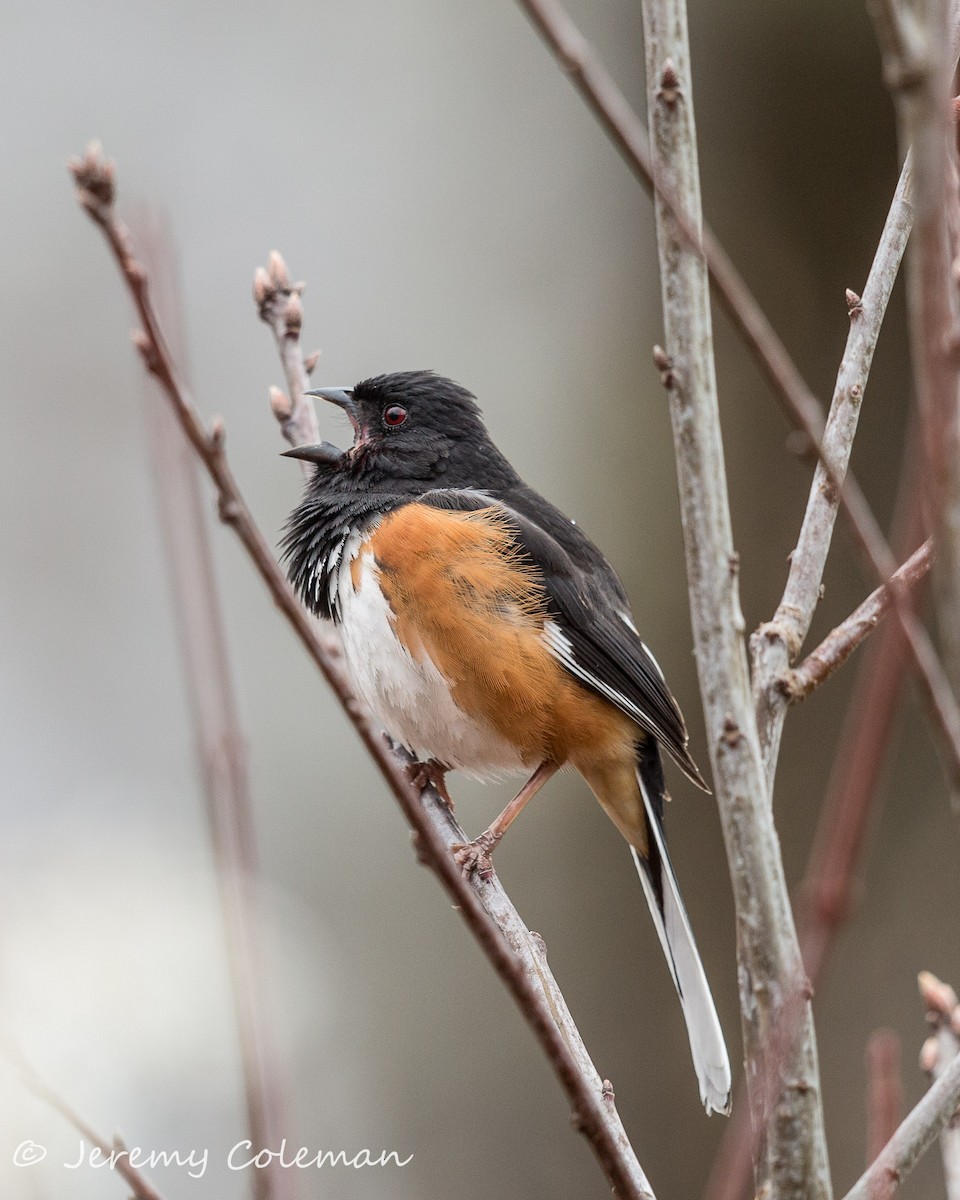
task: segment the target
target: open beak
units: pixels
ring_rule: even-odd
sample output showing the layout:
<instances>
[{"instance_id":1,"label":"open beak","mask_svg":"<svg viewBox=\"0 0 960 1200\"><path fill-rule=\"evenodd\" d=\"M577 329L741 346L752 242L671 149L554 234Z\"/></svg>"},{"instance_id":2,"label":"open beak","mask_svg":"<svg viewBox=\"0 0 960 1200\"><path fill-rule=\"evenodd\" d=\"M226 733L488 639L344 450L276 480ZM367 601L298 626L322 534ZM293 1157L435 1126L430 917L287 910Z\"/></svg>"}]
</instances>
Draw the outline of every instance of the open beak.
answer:
<instances>
[{"instance_id":1,"label":"open beak","mask_svg":"<svg viewBox=\"0 0 960 1200\"><path fill-rule=\"evenodd\" d=\"M359 411L353 396L352 388L322 388L305 392L305 395L322 399L336 405L345 411L353 427L355 434L359 439L361 433Z\"/></svg>"},{"instance_id":2,"label":"open beak","mask_svg":"<svg viewBox=\"0 0 960 1200\"><path fill-rule=\"evenodd\" d=\"M282 452L282 456L298 459L319 464L333 465L342 458L344 452L329 442L324 441L318 444L301 446Z\"/></svg>"}]
</instances>

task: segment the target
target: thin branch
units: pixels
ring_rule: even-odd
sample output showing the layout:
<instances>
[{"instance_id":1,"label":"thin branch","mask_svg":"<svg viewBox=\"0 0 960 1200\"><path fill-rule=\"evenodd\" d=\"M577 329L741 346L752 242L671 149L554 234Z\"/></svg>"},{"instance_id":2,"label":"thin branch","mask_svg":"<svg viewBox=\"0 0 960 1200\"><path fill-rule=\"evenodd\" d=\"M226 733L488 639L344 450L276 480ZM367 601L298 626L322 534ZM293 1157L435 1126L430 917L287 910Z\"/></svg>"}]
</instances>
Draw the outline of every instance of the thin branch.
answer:
<instances>
[{"instance_id":1,"label":"thin branch","mask_svg":"<svg viewBox=\"0 0 960 1200\"><path fill-rule=\"evenodd\" d=\"M927 1019L933 1031L921 1050L921 1066L934 1079L939 1079L960 1051L960 1008L954 990L928 972L922 972L918 980L920 992L927 1010ZM940 1132L940 1146L948 1200L960 1200L960 1121L955 1113Z\"/></svg>"},{"instance_id":2,"label":"thin branch","mask_svg":"<svg viewBox=\"0 0 960 1200\"><path fill-rule=\"evenodd\" d=\"M823 461L818 460L798 541L791 557L787 583L775 616L752 637L754 691L767 776L772 789L781 737L790 699L777 684L799 652L808 633L816 606L840 501L840 490L832 485ZM848 291L849 332L836 380L822 448L838 479L845 479L877 341L913 222L909 158L902 170L862 296Z\"/></svg>"},{"instance_id":3,"label":"thin branch","mask_svg":"<svg viewBox=\"0 0 960 1200\"><path fill-rule=\"evenodd\" d=\"M907 676L908 656L901 628L895 622L884 627L862 660L847 708L802 882L797 889L795 905L801 954L811 988L816 992L838 932L855 910L857 869L869 829L881 802L880 776L890 745L894 720ZM747 1194L757 1142L740 1086L735 1092L732 1118L723 1134L704 1195L711 1200L738 1200ZM923 531L923 508L919 485L920 461L914 445L910 445L901 475L892 534L896 546L915 544Z\"/></svg>"},{"instance_id":4,"label":"thin branch","mask_svg":"<svg viewBox=\"0 0 960 1200\"><path fill-rule=\"evenodd\" d=\"M960 1054L950 1063L921 1100L902 1122L881 1153L844 1198L844 1200L873 1200L877 1196L888 1196L898 1188L954 1115L960 1103Z\"/></svg>"},{"instance_id":5,"label":"thin branch","mask_svg":"<svg viewBox=\"0 0 960 1200\"><path fill-rule=\"evenodd\" d=\"M261 943L261 905L246 746L235 699L229 656L195 456L170 408L158 400L152 385L146 411L150 435L148 440L184 672L190 697L224 928L226 952L242 1067L249 1134L255 1147L277 1146L282 1136L284 1106L265 988L264 955ZM183 342L172 239L162 231L152 230L146 240L154 288L176 345ZM293 1194L294 1175L274 1161L254 1173L252 1184L256 1200L280 1200Z\"/></svg>"},{"instance_id":6,"label":"thin branch","mask_svg":"<svg viewBox=\"0 0 960 1200\"><path fill-rule=\"evenodd\" d=\"M903 1103L903 1090L900 1067L901 1059L900 1041L896 1033L888 1029L879 1029L874 1032L868 1041L865 1055L868 1080L867 1103L868 1114L867 1163L873 1162L893 1135L901 1118Z\"/></svg>"},{"instance_id":7,"label":"thin branch","mask_svg":"<svg viewBox=\"0 0 960 1200\"><path fill-rule=\"evenodd\" d=\"M699 229L701 212L686 13L683 0L643 0L650 139L656 149L657 198L655 203L667 350L654 352L669 398L677 462L694 640L712 765L737 910L740 993L751 1112L767 1137L767 1170L779 1200L803 1196L810 1200L828 1200L831 1194L813 1023L762 761L750 683L732 537L713 360L709 287L704 256L691 249L659 187L662 178L681 200L688 222ZM794 1034L780 1055L776 1043L785 1026Z\"/></svg>"},{"instance_id":8,"label":"thin branch","mask_svg":"<svg viewBox=\"0 0 960 1200\"><path fill-rule=\"evenodd\" d=\"M280 423L283 436L292 446L316 444L319 440L319 428L314 405L306 393L309 378L320 356L317 350L304 359L300 345L303 311L301 298L305 284L292 282L285 262L277 251L271 251L266 269L258 266L254 274L253 293L260 318L272 329L286 379L287 394L275 387L270 390L271 408ZM304 471L308 476L312 471L310 463L302 462Z\"/></svg>"},{"instance_id":9,"label":"thin branch","mask_svg":"<svg viewBox=\"0 0 960 1200\"><path fill-rule=\"evenodd\" d=\"M24 1086L61 1115L90 1145L97 1148L131 1189L134 1200L164 1200L163 1196L130 1160L130 1156L122 1139L117 1133L111 1142L102 1135L54 1088L40 1077L16 1045L5 1037L0 1042L0 1050L17 1071Z\"/></svg>"},{"instance_id":10,"label":"thin branch","mask_svg":"<svg viewBox=\"0 0 960 1200\"><path fill-rule=\"evenodd\" d=\"M914 375L929 464L938 548L935 590L943 656L955 695L960 695L960 359L958 355L960 306L956 276L957 176L954 110L949 98L953 67L946 46L950 0L935 0L910 7L901 0L871 0L868 6L876 24L886 78L896 104L901 142L914 145L916 218L908 271L908 307Z\"/></svg>"},{"instance_id":11,"label":"thin branch","mask_svg":"<svg viewBox=\"0 0 960 1200\"><path fill-rule=\"evenodd\" d=\"M854 612L829 633L819 645L795 668L787 672L778 683L791 704L805 699L831 676L878 626L893 604L890 586L881 586L863 601ZM933 562L934 556L932 539L928 539L903 564L893 577L896 582L911 589L925 578Z\"/></svg>"},{"instance_id":12,"label":"thin branch","mask_svg":"<svg viewBox=\"0 0 960 1200\"><path fill-rule=\"evenodd\" d=\"M328 682L413 829L418 855L436 874L479 945L519 1007L571 1102L575 1126L584 1134L620 1200L652 1200L653 1193L627 1139L614 1105L612 1088L595 1070L558 988L549 973L540 941L525 927L496 878L465 880L449 848L466 838L450 811L431 787L419 792L411 785L404 756L392 750L353 697L338 660L318 638L256 524L233 477L225 455L223 422L216 419L208 432L191 398L179 383L148 294L146 273L133 256L128 234L114 214L114 167L103 159L97 146L71 166L78 188L78 201L104 233L144 328L135 339L149 371L156 377L217 491L221 519L236 532L273 599Z\"/></svg>"}]
</instances>

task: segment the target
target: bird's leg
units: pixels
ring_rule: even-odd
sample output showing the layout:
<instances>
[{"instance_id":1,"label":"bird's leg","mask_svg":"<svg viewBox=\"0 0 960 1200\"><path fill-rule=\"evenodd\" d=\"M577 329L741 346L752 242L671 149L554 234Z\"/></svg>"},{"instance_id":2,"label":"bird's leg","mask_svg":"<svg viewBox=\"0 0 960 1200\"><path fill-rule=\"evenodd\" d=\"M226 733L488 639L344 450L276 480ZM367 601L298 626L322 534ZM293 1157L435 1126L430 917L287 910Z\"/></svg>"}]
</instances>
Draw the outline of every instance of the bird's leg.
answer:
<instances>
[{"instance_id":1,"label":"bird's leg","mask_svg":"<svg viewBox=\"0 0 960 1200\"><path fill-rule=\"evenodd\" d=\"M523 787L485 831L471 842L455 844L452 848L455 860L466 876L476 869L482 878L488 878L492 872L491 853L506 831L528 802L559 769L560 763L548 760L541 764Z\"/></svg>"},{"instance_id":2,"label":"bird's leg","mask_svg":"<svg viewBox=\"0 0 960 1200\"><path fill-rule=\"evenodd\" d=\"M411 784L421 792L428 786L432 786L442 801L453 812L454 804L446 786L445 779L447 768L435 759L431 759L425 762L414 761L405 768Z\"/></svg>"}]
</instances>

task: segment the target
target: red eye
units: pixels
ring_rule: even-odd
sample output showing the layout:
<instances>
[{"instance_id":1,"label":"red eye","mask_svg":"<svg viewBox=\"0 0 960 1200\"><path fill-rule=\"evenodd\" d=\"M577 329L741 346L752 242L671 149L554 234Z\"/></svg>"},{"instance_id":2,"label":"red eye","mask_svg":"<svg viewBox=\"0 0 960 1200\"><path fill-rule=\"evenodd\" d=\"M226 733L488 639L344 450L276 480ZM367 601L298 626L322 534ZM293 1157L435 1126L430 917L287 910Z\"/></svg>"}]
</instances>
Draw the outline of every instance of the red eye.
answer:
<instances>
[{"instance_id":1,"label":"red eye","mask_svg":"<svg viewBox=\"0 0 960 1200\"><path fill-rule=\"evenodd\" d=\"M383 421L387 426L396 427L402 424L407 419L407 411L404 407L397 405L392 405L385 409L383 413Z\"/></svg>"}]
</instances>

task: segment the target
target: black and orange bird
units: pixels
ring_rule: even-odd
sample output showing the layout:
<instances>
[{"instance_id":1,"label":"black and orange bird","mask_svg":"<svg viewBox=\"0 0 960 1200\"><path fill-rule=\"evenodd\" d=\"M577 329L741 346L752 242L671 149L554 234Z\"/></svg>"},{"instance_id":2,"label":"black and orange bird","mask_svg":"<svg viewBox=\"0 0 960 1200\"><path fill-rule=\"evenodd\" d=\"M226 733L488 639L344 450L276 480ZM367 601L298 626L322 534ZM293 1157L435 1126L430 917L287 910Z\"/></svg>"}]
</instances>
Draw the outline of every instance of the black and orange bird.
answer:
<instances>
[{"instance_id":1,"label":"black and orange bird","mask_svg":"<svg viewBox=\"0 0 960 1200\"><path fill-rule=\"evenodd\" d=\"M317 465L283 540L290 578L308 608L339 627L346 667L357 696L389 735L408 749L442 788L444 772L455 769L480 777L515 771L529 775L524 787L483 834L455 851L463 871L489 869L489 855L526 803L562 767L576 768L630 846L673 981L680 997L702 1100L707 1111L729 1111L731 1076L723 1035L665 842L663 748L696 786L706 786L690 754L685 722L655 659L638 634L623 585L611 565L581 530L522 480L486 432L475 398L461 386L428 371L385 374L349 387L309 392L342 408L353 426L354 444L344 452L326 442L286 452Z\"/></svg>"}]
</instances>

